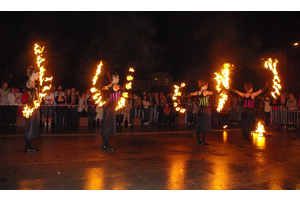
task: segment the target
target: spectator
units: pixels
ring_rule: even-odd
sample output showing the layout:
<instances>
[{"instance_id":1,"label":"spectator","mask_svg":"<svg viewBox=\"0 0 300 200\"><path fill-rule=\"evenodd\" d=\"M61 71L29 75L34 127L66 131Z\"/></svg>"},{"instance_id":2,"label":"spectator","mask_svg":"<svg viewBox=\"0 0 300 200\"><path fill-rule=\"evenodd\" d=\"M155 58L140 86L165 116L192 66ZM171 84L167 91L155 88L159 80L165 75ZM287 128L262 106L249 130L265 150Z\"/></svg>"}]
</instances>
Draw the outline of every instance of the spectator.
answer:
<instances>
[{"instance_id":1,"label":"spectator","mask_svg":"<svg viewBox=\"0 0 300 200\"><path fill-rule=\"evenodd\" d=\"M18 106L19 97L17 97L15 91L16 91L14 87L11 87L10 91L7 96L7 102L9 106L8 107L8 120L9 126L16 125L16 118L17 114Z\"/></svg>"},{"instance_id":2,"label":"spectator","mask_svg":"<svg viewBox=\"0 0 300 200\"><path fill-rule=\"evenodd\" d=\"M95 126L95 110L94 99L93 101L92 97L90 93L90 90L88 90L87 89L86 94L88 109L88 125L91 126Z\"/></svg>"},{"instance_id":3,"label":"spectator","mask_svg":"<svg viewBox=\"0 0 300 200\"><path fill-rule=\"evenodd\" d=\"M99 107L100 106L96 106L96 117L95 118L97 122L97 126L99 127L102 123L103 115L103 106Z\"/></svg>"},{"instance_id":4,"label":"spectator","mask_svg":"<svg viewBox=\"0 0 300 200\"><path fill-rule=\"evenodd\" d=\"M149 108L149 123L153 123L153 114L154 102L154 98L150 92L148 94L148 99L150 103Z\"/></svg>"},{"instance_id":5,"label":"spectator","mask_svg":"<svg viewBox=\"0 0 300 200\"><path fill-rule=\"evenodd\" d=\"M54 94L54 97L57 97L60 90L61 92L62 90L62 96L66 96L65 95L63 91L62 86L58 86L57 89Z\"/></svg>"},{"instance_id":6,"label":"spectator","mask_svg":"<svg viewBox=\"0 0 300 200\"><path fill-rule=\"evenodd\" d=\"M85 93L82 93L81 97L79 98L78 109L78 118L83 117L87 117L87 104L86 97Z\"/></svg>"},{"instance_id":7,"label":"spectator","mask_svg":"<svg viewBox=\"0 0 300 200\"><path fill-rule=\"evenodd\" d=\"M160 103L157 109L158 113L159 113L158 116L158 125L162 125L160 124L164 123L164 111L165 103L164 99L160 99Z\"/></svg>"},{"instance_id":8,"label":"spectator","mask_svg":"<svg viewBox=\"0 0 300 200\"><path fill-rule=\"evenodd\" d=\"M69 126L73 125L72 124L72 100L71 89L67 89L65 95L65 103L66 107L65 110L66 116L65 114L66 118L66 124Z\"/></svg>"},{"instance_id":9,"label":"spectator","mask_svg":"<svg viewBox=\"0 0 300 200\"><path fill-rule=\"evenodd\" d=\"M159 99L158 93L156 91L153 101L154 104L153 109L153 124L158 124L158 118L159 114L158 107L160 102Z\"/></svg>"},{"instance_id":10,"label":"spectator","mask_svg":"<svg viewBox=\"0 0 300 200\"><path fill-rule=\"evenodd\" d=\"M297 114L297 101L294 96L293 94L289 94L289 99L288 99L286 104L288 112L288 124L296 124ZM293 127L292 129L294 129Z\"/></svg>"},{"instance_id":11,"label":"spectator","mask_svg":"<svg viewBox=\"0 0 300 200\"><path fill-rule=\"evenodd\" d=\"M198 111L198 106L195 99L194 98L193 102L192 117L193 115L192 119L192 123L195 124L196 122L197 115Z\"/></svg>"},{"instance_id":12,"label":"spectator","mask_svg":"<svg viewBox=\"0 0 300 200\"><path fill-rule=\"evenodd\" d=\"M143 113L142 122L144 125L148 125L150 124L149 117L149 107L151 104L148 99L146 95L144 96L143 97L143 102L142 100L143 108Z\"/></svg>"},{"instance_id":13,"label":"spectator","mask_svg":"<svg viewBox=\"0 0 300 200\"><path fill-rule=\"evenodd\" d=\"M136 94L134 94L134 101L133 99L135 107L134 110L135 108L135 117L141 117L140 113L141 115L141 101L140 97Z\"/></svg>"},{"instance_id":14,"label":"spectator","mask_svg":"<svg viewBox=\"0 0 300 200\"><path fill-rule=\"evenodd\" d=\"M63 91L61 90L58 91L58 96L55 97L55 101L57 106L56 107L57 117L58 121L57 122L57 126L62 126L63 124L63 117L65 106L64 108L65 104L65 99L63 95Z\"/></svg>"},{"instance_id":15,"label":"spectator","mask_svg":"<svg viewBox=\"0 0 300 200\"><path fill-rule=\"evenodd\" d=\"M187 124L190 125L192 124L193 118L193 112L192 114L193 108L193 102L191 97L188 97L188 99L186 103L187 120Z\"/></svg>"},{"instance_id":16,"label":"spectator","mask_svg":"<svg viewBox=\"0 0 300 200\"><path fill-rule=\"evenodd\" d=\"M71 91L71 98L72 102L71 111L71 120L72 126L77 126L78 124L77 110L79 99L78 95L76 93L75 88L72 88Z\"/></svg>"},{"instance_id":17,"label":"spectator","mask_svg":"<svg viewBox=\"0 0 300 200\"><path fill-rule=\"evenodd\" d=\"M9 90L7 82L3 82L2 85L2 87L0 89L0 110L1 124L7 124L8 122L7 120L8 114L7 97L10 90Z\"/></svg>"},{"instance_id":18,"label":"spectator","mask_svg":"<svg viewBox=\"0 0 300 200\"><path fill-rule=\"evenodd\" d=\"M271 124L270 121L270 120L272 109L270 105L270 98L268 97L267 96L264 102L264 107L265 119L264 117L265 121L265 125L268 126Z\"/></svg>"},{"instance_id":19,"label":"spectator","mask_svg":"<svg viewBox=\"0 0 300 200\"><path fill-rule=\"evenodd\" d=\"M124 122L120 124L123 126L125 125L125 121L127 118L128 126L131 126L130 121L130 111L132 107L132 99L130 98L128 98L125 103L124 112L123 121Z\"/></svg>"},{"instance_id":20,"label":"spectator","mask_svg":"<svg viewBox=\"0 0 300 200\"><path fill-rule=\"evenodd\" d=\"M18 99L19 97L18 103L16 104L20 105L18 107L17 116L22 116L22 105L21 107L22 103L21 98L23 93L21 92L20 92L19 88L16 88L16 95Z\"/></svg>"},{"instance_id":21,"label":"spectator","mask_svg":"<svg viewBox=\"0 0 300 200\"><path fill-rule=\"evenodd\" d=\"M122 109L118 109L116 112L117 116L116 114L116 121L117 125L122 125L124 113L124 108L120 108Z\"/></svg>"},{"instance_id":22,"label":"spectator","mask_svg":"<svg viewBox=\"0 0 300 200\"><path fill-rule=\"evenodd\" d=\"M44 126L47 126L47 118L48 120L48 127L50 127L52 122L52 116L53 110L53 106L50 105L53 105L55 100L54 97L53 92L52 94L50 90L49 89L46 93L46 96L44 98L44 104L45 102L44 111Z\"/></svg>"},{"instance_id":23,"label":"spectator","mask_svg":"<svg viewBox=\"0 0 300 200\"><path fill-rule=\"evenodd\" d=\"M169 121L170 122L168 123L173 125L175 120L175 111L173 106L174 104L174 102L172 98L173 97L173 93L168 93L167 96L167 102L169 109L170 107L169 119L170 117Z\"/></svg>"},{"instance_id":24,"label":"spectator","mask_svg":"<svg viewBox=\"0 0 300 200\"><path fill-rule=\"evenodd\" d=\"M286 122L287 124L286 117L287 117L286 112L286 101L287 101L284 94L281 94L280 97L280 105L279 110L280 108L280 113L279 117L281 121L283 124L283 128L286 128Z\"/></svg>"},{"instance_id":25,"label":"spectator","mask_svg":"<svg viewBox=\"0 0 300 200\"><path fill-rule=\"evenodd\" d=\"M170 124L170 119L171 107L170 109L168 102L166 105L165 103L164 110L164 121L163 119L164 123L165 125L168 121Z\"/></svg>"}]
</instances>

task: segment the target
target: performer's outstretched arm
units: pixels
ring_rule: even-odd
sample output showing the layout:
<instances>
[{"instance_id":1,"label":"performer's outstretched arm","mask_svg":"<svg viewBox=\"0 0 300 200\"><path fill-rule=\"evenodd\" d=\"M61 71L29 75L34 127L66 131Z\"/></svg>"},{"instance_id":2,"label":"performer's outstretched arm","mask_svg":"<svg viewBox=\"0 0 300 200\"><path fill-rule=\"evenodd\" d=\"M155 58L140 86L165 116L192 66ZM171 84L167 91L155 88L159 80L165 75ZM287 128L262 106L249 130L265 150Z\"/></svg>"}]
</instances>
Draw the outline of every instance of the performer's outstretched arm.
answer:
<instances>
[{"instance_id":1,"label":"performer's outstretched arm","mask_svg":"<svg viewBox=\"0 0 300 200\"><path fill-rule=\"evenodd\" d=\"M200 91L196 91L189 94L186 96L196 96L200 93L201 89Z\"/></svg>"},{"instance_id":2,"label":"performer's outstretched arm","mask_svg":"<svg viewBox=\"0 0 300 200\"><path fill-rule=\"evenodd\" d=\"M261 89L256 92L254 92L251 94L253 98L257 96L263 92L268 86L268 85L267 81L266 83Z\"/></svg>"},{"instance_id":3,"label":"performer's outstretched arm","mask_svg":"<svg viewBox=\"0 0 300 200\"><path fill-rule=\"evenodd\" d=\"M213 95L213 91L205 91L203 92L204 96Z\"/></svg>"},{"instance_id":4,"label":"performer's outstretched arm","mask_svg":"<svg viewBox=\"0 0 300 200\"><path fill-rule=\"evenodd\" d=\"M239 96L244 97L245 93L239 91L235 89L230 88L231 92L232 90L233 92L238 94Z\"/></svg>"}]
</instances>

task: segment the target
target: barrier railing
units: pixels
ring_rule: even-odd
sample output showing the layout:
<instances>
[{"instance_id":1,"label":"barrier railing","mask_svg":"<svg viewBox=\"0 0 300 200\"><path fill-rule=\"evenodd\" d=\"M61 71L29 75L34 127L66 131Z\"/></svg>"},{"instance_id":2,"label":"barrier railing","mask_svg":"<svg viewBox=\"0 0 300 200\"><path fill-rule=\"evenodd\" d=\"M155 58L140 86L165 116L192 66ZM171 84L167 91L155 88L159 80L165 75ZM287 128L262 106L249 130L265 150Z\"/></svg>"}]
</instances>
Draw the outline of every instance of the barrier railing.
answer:
<instances>
[{"instance_id":1,"label":"barrier railing","mask_svg":"<svg viewBox=\"0 0 300 200\"><path fill-rule=\"evenodd\" d=\"M271 124L289 125L299 125L299 118L298 120L299 113L298 108L293 108L292 110L287 107L283 107L277 106L279 107L272 107L271 118Z\"/></svg>"}]
</instances>

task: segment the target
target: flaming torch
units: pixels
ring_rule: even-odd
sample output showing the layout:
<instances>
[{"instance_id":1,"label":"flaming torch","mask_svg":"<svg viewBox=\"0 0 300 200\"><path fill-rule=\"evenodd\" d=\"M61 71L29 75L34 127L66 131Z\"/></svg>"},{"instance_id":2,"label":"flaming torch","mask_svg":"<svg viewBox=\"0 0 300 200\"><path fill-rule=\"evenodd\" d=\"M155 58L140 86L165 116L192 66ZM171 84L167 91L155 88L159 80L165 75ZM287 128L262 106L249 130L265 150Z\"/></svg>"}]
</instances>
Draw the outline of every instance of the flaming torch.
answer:
<instances>
[{"instance_id":1,"label":"flaming torch","mask_svg":"<svg viewBox=\"0 0 300 200\"><path fill-rule=\"evenodd\" d=\"M36 100L33 102L34 104L32 108L30 108L27 104L24 108L22 112L23 112L23 116L26 118L29 118L32 114L34 110L40 107L40 102L41 102L43 97L46 96L46 91L51 89L51 84L43 87L43 83L46 82L51 82L53 78L52 76L50 77L44 77L45 72L46 70L44 67L43 63L45 62L45 57L44 59L43 54L45 46L41 47L37 44L35 44L34 48L34 52L37 57L36 58L37 62L36 60L37 67L38 67L40 71L39 84L42 89L41 90L39 94L38 100Z\"/></svg>"},{"instance_id":2,"label":"flaming torch","mask_svg":"<svg viewBox=\"0 0 300 200\"><path fill-rule=\"evenodd\" d=\"M129 81L125 84L125 88L128 90L132 89L132 84L134 79L133 74L135 70L133 69L135 68L130 67L128 71L129 73L129 75L127 75L126 80ZM126 100L128 97L128 92L124 92L123 91L122 96L118 102L118 104L115 109L116 111L124 107L125 107Z\"/></svg>"},{"instance_id":3,"label":"flaming torch","mask_svg":"<svg viewBox=\"0 0 300 200\"><path fill-rule=\"evenodd\" d=\"M103 99L101 93L102 92L98 89L97 89L94 87L92 87L90 90L92 94L92 99L96 102L94 103L100 107L102 106L107 102L103 101ZM98 77L101 72L101 68L103 64L101 59L99 66L98 64L97 68L96 73L92 80L93 86L95 86L96 82L97 84Z\"/></svg>"},{"instance_id":4,"label":"flaming torch","mask_svg":"<svg viewBox=\"0 0 300 200\"><path fill-rule=\"evenodd\" d=\"M216 90L217 90L219 94L221 91L220 97L218 101L217 113L218 112L220 112L223 108L224 105L228 98L227 93L227 91L222 91L222 88L229 89L229 68L234 66L229 64L230 63L225 63L222 68L221 73L219 73L215 72L216 77L214 78L217 82Z\"/></svg>"},{"instance_id":5,"label":"flaming torch","mask_svg":"<svg viewBox=\"0 0 300 200\"><path fill-rule=\"evenodd\" d=\"M185 113L186 109L184 108L182 108L178 105L180 105L180 99L177 97L180 97L182 94L183 93L179 90L182 89L184 86L185 88L185 83L181 83L181 85L180 86L176 85L172 85L174 86L174 93L172 98L174 102L174 104L173 105L176 111L182 113L182 114Z\"/></svg>"},{"instance_id":6,"label":"flaming torch","mask_svg":"<svg viewBox=\"0 0 300 200\"><path fill-rule=\"evenodd\" d=\"M278 62L275 58L275 62L274 63L270 57L267 62L266 60L265 63L265 68L269 68L269 69L273 74L273 86L272 86L274 90L274 91L271 92L271 95L276 99L279 95L280 97L280 91L282 88L280 84L280 80L278 76L278 73L276 69L276 65Z\"/></svg>"}]
</instances>

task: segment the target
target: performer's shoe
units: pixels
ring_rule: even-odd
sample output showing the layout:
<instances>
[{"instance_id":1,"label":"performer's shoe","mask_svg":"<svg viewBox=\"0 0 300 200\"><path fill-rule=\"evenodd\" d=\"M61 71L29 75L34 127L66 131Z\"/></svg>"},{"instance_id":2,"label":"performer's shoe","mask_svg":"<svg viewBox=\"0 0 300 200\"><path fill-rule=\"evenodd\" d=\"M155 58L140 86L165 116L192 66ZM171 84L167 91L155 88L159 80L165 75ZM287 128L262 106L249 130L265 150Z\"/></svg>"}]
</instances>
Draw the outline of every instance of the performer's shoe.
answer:
<instances>
[{"instance_id":1,"label":"performer's shoe","mask_svg":"<svg viewBox=\"0 0 300 200\"><path fill-rule=\"evenodd\" d=\"M105 150L110 151L114 151L117 150L109 146L104 146L102 148Z\"/></svg>"},{"instance_id":2,"label":"performer's shoe","mask_svg":"<svg viewBox=\"0 0 300 200\"><path fill-rule=\"evenodd\" d=\"M200 141L198 141L197 144L202 144L202 142Z\"/></svg>"},{"instance_id":3,"label":"performer's shoe","mask_svg":"<svg viewBox=\"0 0 300 200\"><path fill-rule=\"evenodd\" d=\"M117 149L110 147L106 147L106 150L109 151L115 151Z\"/></svg>"},{"instance_id":4,"label":"performer's shoe","mask_svg":"<svg viewBox=\"0 0 300 200\"><path fill-rule=\"evenodd\" d=\"M202 145L210 145L208 143L204 142L202 142Z\"/></svg>"},{"instance_id":5,"label":"performer's shoe","mask_svg":"<svg viewBox=\"0 0 300 200\"><path fill-rule=\"evenodd\" d=\"M32 148L25 148L25 152L37 152L39 150L34 148L30 147Z\"/></svg>"}]
</instances>

